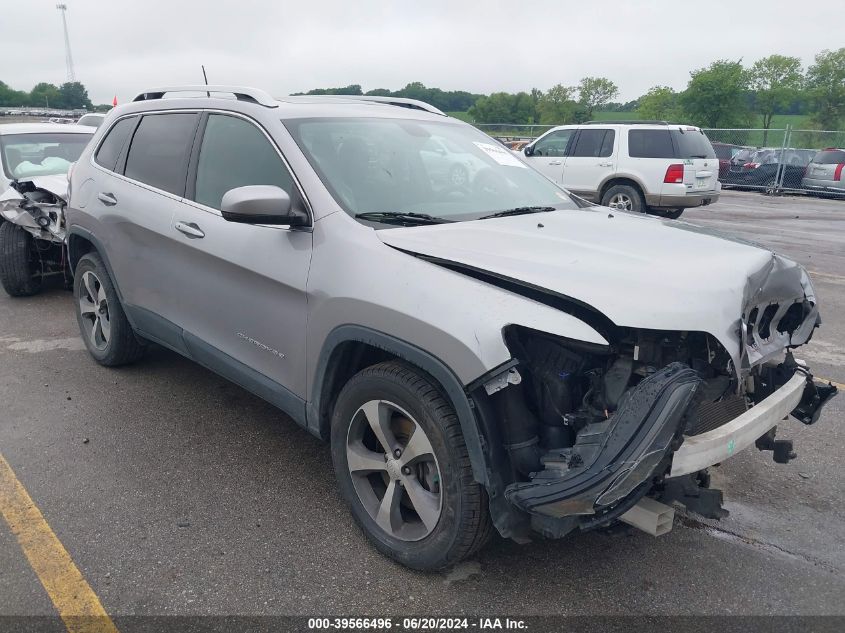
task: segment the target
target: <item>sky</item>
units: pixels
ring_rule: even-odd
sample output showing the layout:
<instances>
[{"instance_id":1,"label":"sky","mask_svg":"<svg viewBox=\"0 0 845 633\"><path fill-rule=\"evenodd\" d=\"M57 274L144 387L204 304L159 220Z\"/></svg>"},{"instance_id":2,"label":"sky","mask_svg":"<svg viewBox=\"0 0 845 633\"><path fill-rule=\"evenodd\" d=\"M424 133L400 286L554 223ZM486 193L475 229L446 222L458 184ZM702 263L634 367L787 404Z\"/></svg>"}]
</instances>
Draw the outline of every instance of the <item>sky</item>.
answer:
<instances>
[{"instance_id":1,"label":"sky","mask_svg":"<svg viewBox=\"0 0 845 633\"><path fill-rule=\"evenodd\" d=\"M478 93L546 89L556 84L575 85L584 76L606 76L618 84L621 102L636 98L656 84L683 89L691 71L721 58L742 60L746 65L773 52L797 57L809 66L818 51L844 46L845 2L834 0L823 2L716 0L693 2L678 0L552 0L467 2L459 0L249 0L196 2L192 0L66 0L68 26L77 81L86 85L93 103L125 102L144 90L160 86L202 83L201 63L206 66L210 83L254 86L278 96L315 88L361 84L365 90L380 88L399 89L413 80L446 90L462 89ZM4 7L0 26L0 79L15 89L29 90L39 81L60 84L67 80L61 18L55 0L27 0Z\"/></svg>"}]
</instances>

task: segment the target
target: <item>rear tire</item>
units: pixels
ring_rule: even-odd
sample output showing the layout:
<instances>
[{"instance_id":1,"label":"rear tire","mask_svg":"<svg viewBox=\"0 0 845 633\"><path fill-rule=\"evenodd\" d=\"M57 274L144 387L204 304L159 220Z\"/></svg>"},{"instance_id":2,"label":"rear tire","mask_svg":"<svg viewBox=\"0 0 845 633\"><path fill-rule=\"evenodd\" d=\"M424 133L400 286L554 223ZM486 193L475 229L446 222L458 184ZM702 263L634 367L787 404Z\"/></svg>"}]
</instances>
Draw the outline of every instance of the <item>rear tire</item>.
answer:
<instances>
[{"instance_id":1,"label":"rear tire","mask_svg":"<svg viewBox=\"0 0 845 633\"><path fill-rule=\"evenodd\" d=\"M662 217L669 219L678 219L683 213L684 209L676 209L672 210L668 210L655 213Z\"/></svg>"},{"instance_id":2,"label":"rear tire","mask_svg":"<svg viewBox=\"0 0 845 633\"><path fill-rule=\"evenodd\" d=\"M341 495L350 508L353 517L373 545L382 553L408 567L419 570L436 570L451 566L484 547L492 532L486 492L473 478L467 448L454 410L428 376L405 364L389 361L364 369L350 379L338 396L331 420L331 452ZM373 432L376 427L388 430L377 435ZM383 426L371 424L371 420L383 421Z\"/></svg>"},{"instance_id":3,"label":"rear tire","mask_svg":"<svg viewBox=\"0 0 845 633\"><path fill-rule=\"evenodd\" d=\"M146 347L137 338L125 314L112 281L102 260L96 253L88 253L81 258L76 267L74 277L74 287L75 309L82 337L92 357L100 364L106 366L117 366L132 363L144 354Z\"/></svg>"},{"instance_id":4,"label":"rear tire","mask_svg":"<svg viewBox=\"0 0 845 633\"><path fill-rule=\"evenodd\" d=\"M11 296L16 297L31 296L37 294L41 289L43 282L35 238L22 228L10 222L2 222L0 226L0 282L7 293Z\"/></svg>"},{"instance_id":5,"label":"rear tire","mask_svg":"<svg viewBox=\"0 0 845 633\"><path fill-rule=\"evenodd\" d=\"M613 203L618 205L621 204L624 210L641 213L645 213L646 209L644 200L639 190L632 186L619 184L611 187L603 194L601 201L601 206L609 206Z\"/></svg>"}]
</instances>

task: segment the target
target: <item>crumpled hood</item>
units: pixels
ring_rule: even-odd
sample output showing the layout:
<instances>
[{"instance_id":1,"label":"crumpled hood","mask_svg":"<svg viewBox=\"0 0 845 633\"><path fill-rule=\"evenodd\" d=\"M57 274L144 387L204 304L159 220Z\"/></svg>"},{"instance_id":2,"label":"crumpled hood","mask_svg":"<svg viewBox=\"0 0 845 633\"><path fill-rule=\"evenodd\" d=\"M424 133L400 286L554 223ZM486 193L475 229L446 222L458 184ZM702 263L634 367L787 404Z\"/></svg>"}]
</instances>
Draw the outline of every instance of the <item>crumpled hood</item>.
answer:
<instances>
[{"instance_id":1,"label":"crumpled hood","mask_svg":"<svg viewBox=\"0 0 845 633\"><path fill-rule=\"evenodd\" d=\"M69 182L66 174L58 174L56 175L40 176L20 179L20 182L32 182L35 187L41 189L48 191L66 202ZM0 202L13 199L22 199L21 194L14 189L10 187L5 191L0 193Z\"/></svg>"},{"instance_id":2,"label":"crumpled hood","mask_svg":"<svg viewBox=\"0 0 845 633\"><path fill-rule=\"evenodd\" d=\"M741 352L741 318L751 299L765 295L766 302L778 299L790 302L809 296L815 301L806 272L797 264L760 247L689 224L595 207L457 223L381 230L376 233L384 243L407 252L424 255L482 270L577 300L595 308L619 326L663 330L709 332L723 344L739 367ZM756 286L767 286L770 275L776 275L776 292L761 293L749 285L751 279Z\"/></svg>"}]
</instances>

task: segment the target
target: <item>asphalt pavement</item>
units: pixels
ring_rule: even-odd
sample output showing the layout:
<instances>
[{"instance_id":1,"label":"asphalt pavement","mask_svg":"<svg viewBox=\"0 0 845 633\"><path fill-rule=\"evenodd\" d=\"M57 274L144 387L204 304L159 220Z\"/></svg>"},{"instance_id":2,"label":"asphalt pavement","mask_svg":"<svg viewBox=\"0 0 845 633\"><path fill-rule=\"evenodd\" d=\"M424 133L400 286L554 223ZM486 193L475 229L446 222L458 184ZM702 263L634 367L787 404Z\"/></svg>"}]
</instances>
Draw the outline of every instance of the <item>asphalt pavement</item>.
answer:
<instances>
[{"instance_id":1,"label":"asphalt pavement","mask_svg":"<svg viewBox=\"0 0 845 633\"><path fill-rule=\"evenodd\" d=\"M714 483L724 489L729 517L719 522L678 519L671 533L658 538L630 530L578 534L563 540L519 545L497 539L475 558L444 574L410 572L375 552L355 526L336 490L328 448L262 400L171 352L157 348L135 366L111 370L94 364L80 342L69 292L55 287L32 299L0 298L0 451L110 615L213 614L266 615L547 614L845 614L845 468L844 396L834 400L813 428L790 419L778 434L794 440L798 458L787 465L774 464L769 453L746 450L714 470ZM726 192L718 204L686 213L684 219L762 243L800 261L811 273L822 307L824 325L801 354L817 375L845 384L845 201ZM10 529L0 520L0 615L55 615L54 607Z\"/></svg>"}]
</instances>

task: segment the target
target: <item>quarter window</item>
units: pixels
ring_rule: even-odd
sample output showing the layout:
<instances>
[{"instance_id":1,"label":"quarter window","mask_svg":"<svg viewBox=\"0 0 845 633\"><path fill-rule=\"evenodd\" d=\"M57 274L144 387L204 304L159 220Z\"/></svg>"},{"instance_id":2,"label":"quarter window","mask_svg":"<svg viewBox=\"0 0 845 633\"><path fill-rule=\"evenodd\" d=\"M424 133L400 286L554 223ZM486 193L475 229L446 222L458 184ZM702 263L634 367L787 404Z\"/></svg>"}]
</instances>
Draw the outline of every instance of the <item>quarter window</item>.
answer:
<instances>
[{"instance_id":1,"label":"quarter window","mask_svg":"<svg viewBox=\"0 0 845 633\"><path fill-rule=\"evenodd\" d=\"M241 118L224 115L211 114L207 122L198 159L194 201L219 210L223 195L231 189L251 185L276 185L292 196L293 180L275 148L267 138L256 126Z\"/></svg>"},{"instance_id":2,"label":"quarter window","mask_svg":"<svg viewBox=\"0 0 845 633\"><path fill-rule=\"evenodd\" d=\"M629 130L628 134L629 144L629 156L641 158L675 158L675 151L670 133L668 129L651 130Z\"/></svg>"},{"instance_id":3,"label":"quarter window","mask_svg":"<svg viewBox=\"0 0 845 633\"><path fill-rule=\"evenodd\" d=\"M133 137L127 158L125 173L127 177L179 196L184 195L188 156L190 152L196 125L197 115L193 113L170 113L143 116Z\"/></svg>"},{"instance_id":4,"label":"quarter window","mask_svg":"<svg viewBox=\"0 0 845 633\"><path fill-rule=\"evenodd\" d=\"M107 133L105 138L96 153L95 158L95 162L109 170L114 170L118 158L128 137L135 125L137 117L127 117L116 122Z\"/></svg>"}]
</instances>

